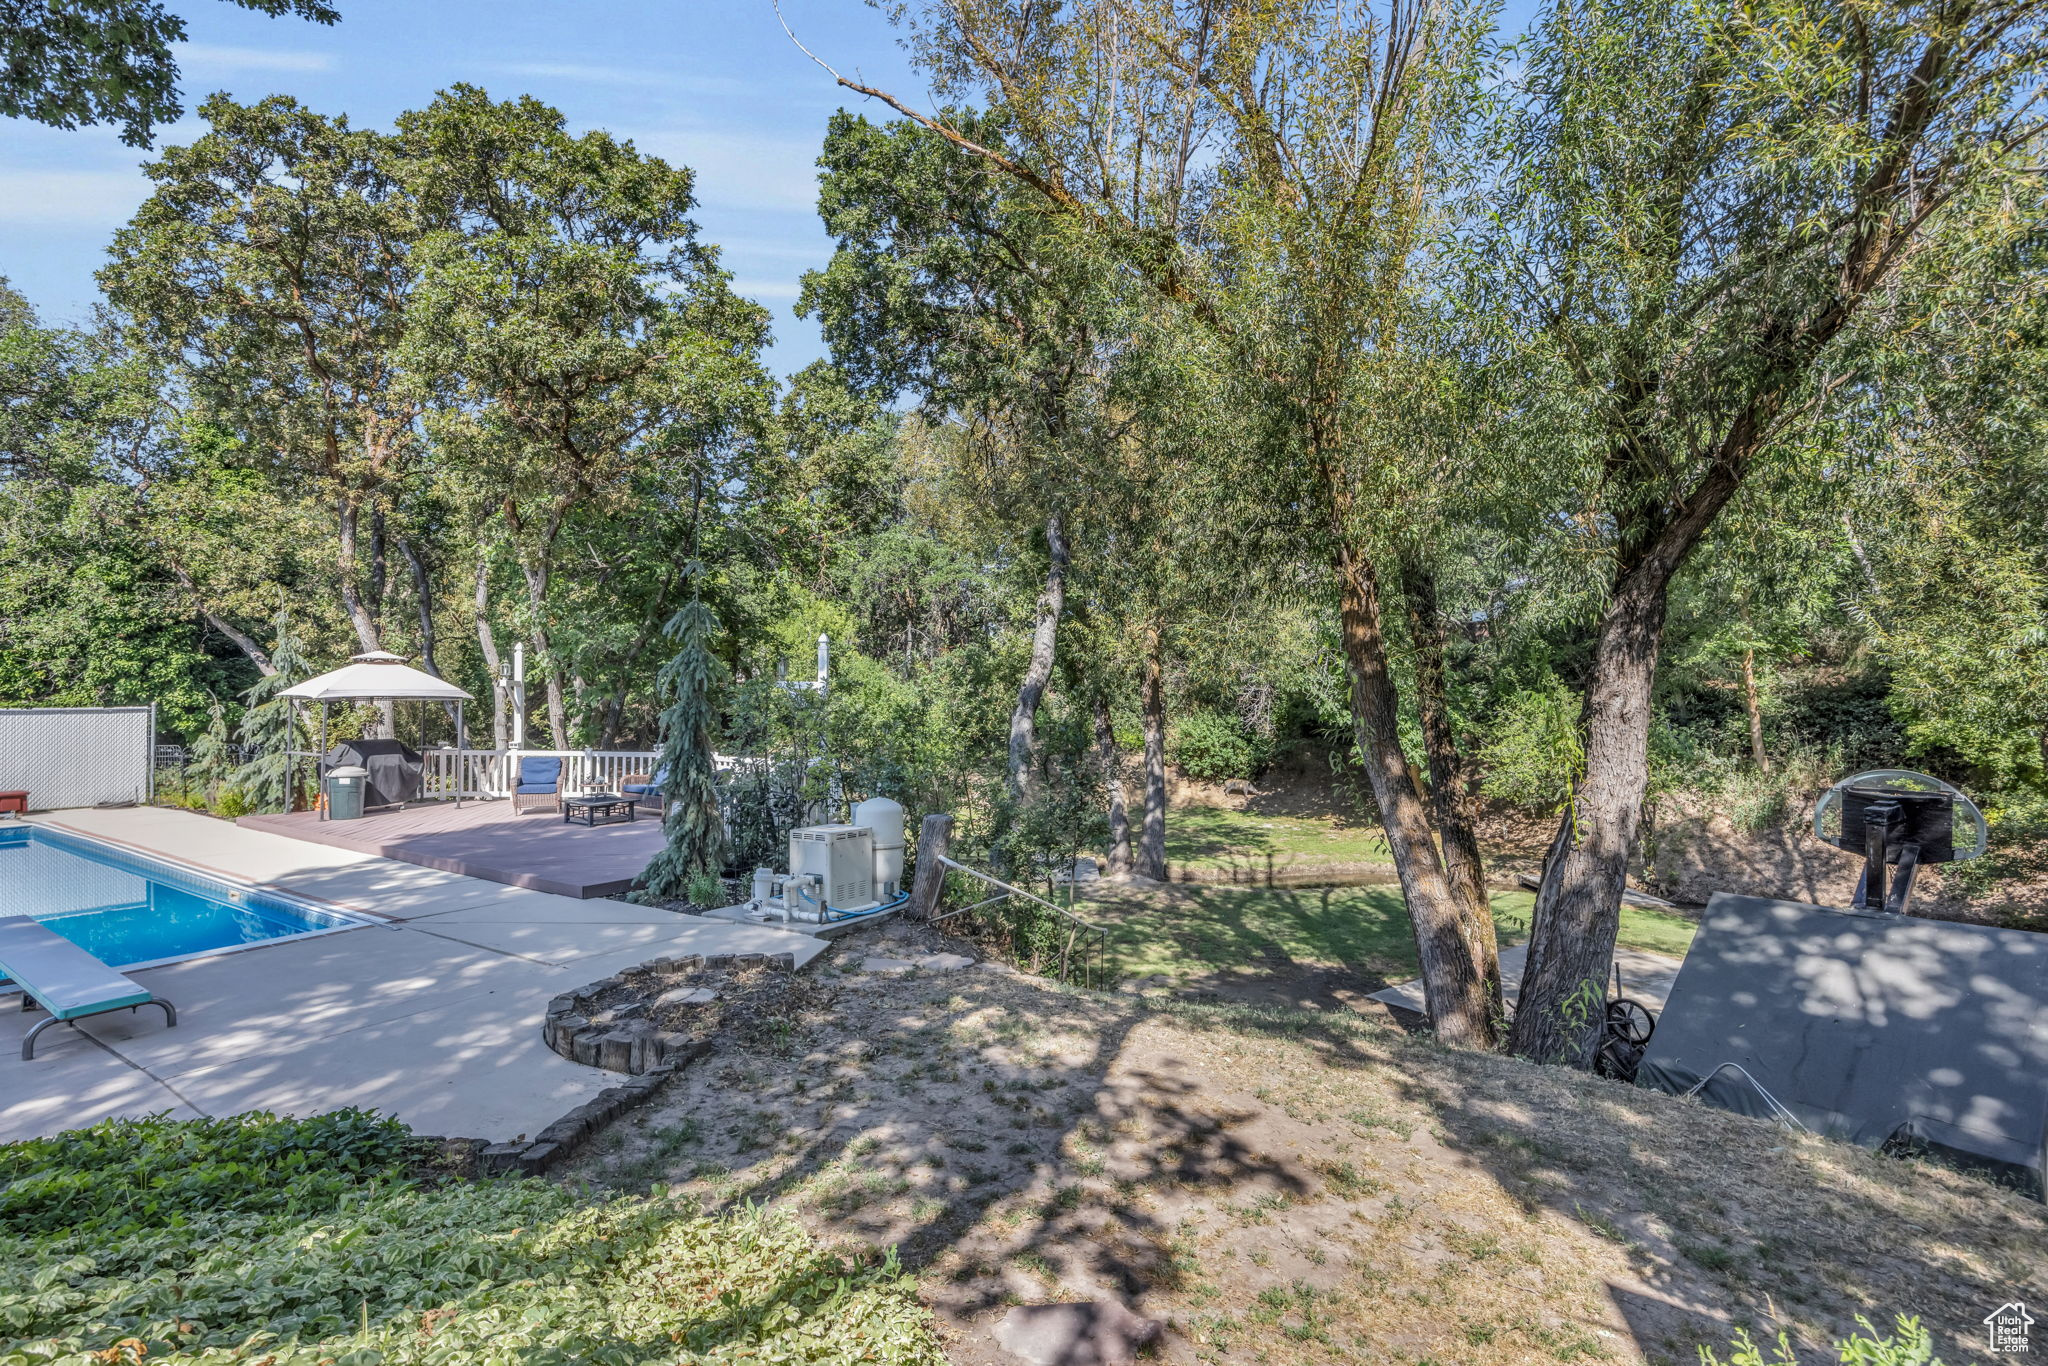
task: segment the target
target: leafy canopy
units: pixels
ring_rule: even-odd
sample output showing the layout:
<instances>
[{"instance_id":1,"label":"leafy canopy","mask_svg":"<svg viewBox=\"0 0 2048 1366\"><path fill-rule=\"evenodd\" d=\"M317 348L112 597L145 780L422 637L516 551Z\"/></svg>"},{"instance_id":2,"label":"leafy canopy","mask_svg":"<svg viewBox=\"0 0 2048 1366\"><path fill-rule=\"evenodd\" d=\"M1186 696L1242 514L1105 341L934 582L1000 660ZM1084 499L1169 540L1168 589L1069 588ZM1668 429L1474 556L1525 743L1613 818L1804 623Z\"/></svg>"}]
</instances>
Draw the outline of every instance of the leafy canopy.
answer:
<instances>
[{"instance_id":1,"label":"leafy canopy","mask_svg":"<svg viewBox=\"0 0 2048 1366\"><path fill-rule=\"evenodd\" d=\"M109 123L120 124L122 142L139 148L150 145L156 124L172 122L182 113L177 86L179 70L171 49L187 37L186 23L157 0L0 0L0 115L26 118L62 129ZM290 14L325 26L337 22L340 12L323 0L229 0L240 7L275 17Z\"/></svg>"}]
</instances>

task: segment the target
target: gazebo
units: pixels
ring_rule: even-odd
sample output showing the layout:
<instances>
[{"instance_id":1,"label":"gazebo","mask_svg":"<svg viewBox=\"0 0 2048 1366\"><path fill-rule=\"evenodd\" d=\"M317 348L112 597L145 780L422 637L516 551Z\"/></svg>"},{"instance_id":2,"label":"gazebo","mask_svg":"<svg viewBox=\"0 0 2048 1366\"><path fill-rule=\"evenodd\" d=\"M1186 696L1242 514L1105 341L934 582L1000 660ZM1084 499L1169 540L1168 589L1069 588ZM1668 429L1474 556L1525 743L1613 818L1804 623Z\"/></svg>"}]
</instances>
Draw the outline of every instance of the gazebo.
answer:
<instances>
[{"instance_id":1,"label":"gazebo","mask_svg":"<svg viewBox=\"0 0 2048 1366\"><path fill-rule=\"evenodd\" d=\"M465 754L462 705L473 696L453 683L408 665L403 656L380 650L354 655L348 665L284 689L279 695L300 702L320 702L315 792L324 792L329 706L335 702L422 700L455 704L456 802L459 807ZM302 757L303 752L287 752L290 758Z\"/></svg>"}]
</instances>

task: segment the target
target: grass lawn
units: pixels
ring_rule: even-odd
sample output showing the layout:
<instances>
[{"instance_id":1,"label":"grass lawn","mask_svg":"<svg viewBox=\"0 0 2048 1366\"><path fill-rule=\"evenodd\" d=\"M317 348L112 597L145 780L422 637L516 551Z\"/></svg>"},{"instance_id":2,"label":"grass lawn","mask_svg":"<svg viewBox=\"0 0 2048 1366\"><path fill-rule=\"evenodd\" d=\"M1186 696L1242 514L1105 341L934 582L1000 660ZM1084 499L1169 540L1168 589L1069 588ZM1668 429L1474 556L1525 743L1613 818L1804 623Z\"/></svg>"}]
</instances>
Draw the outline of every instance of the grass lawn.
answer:
<instances>
[{"instance_id":1,"label":"grass lawn","mask_svg":"<svg viewBox=\"0 0 2048 1366\"><path fill-rule=\"evenodd\" d=\"M1301 872L1322 866L1389 862L1390 855L1378 826L1371 822L1341 823L1331 820L1269 815L1212 807L1191 807L1173 810L1167 818L1167 856L1174 870L1240 870L1249 874Z\"/></svg>"},{"instance_id":2,"label":"grass lawn","mask_svg":"<svg viewBox=\"0 0 2048 1366\"><path fill-rule=\"evenodd\" d=\"M1179 981L1247 969L1270 971L1295 966L1338 966L1392 982L1417 974L1412 931L1400 889L1390 886L1289 889L1178 886L1165 889L1107 890L1077 908L1082 915L1115 928L1114 966L1124 978L1163 974ZM1621 946L1682 957L1696 927L1685 916L1624 906L1619 939ZM1491 899L1503 945L1526 940L1535 895L1524 891L1499 892Z\"/></svg>"},{"instance_id":3,"label":"grass lawn","mask_svg":"<svg viewBox=\"0 0 2048 1366\"><path fill-rule=\"evenodd\" d=\"M1682 914L1662 910L1624 905L1621 909L1618 943L1621 947L1682 958L1686 953L1698 928L1696 921ZM1529 937L1534 893L1522 893L1513 898L1495 896L1494 901L1496 923L1502 943L1522 943Z\"/></svg>"}]
</instances>

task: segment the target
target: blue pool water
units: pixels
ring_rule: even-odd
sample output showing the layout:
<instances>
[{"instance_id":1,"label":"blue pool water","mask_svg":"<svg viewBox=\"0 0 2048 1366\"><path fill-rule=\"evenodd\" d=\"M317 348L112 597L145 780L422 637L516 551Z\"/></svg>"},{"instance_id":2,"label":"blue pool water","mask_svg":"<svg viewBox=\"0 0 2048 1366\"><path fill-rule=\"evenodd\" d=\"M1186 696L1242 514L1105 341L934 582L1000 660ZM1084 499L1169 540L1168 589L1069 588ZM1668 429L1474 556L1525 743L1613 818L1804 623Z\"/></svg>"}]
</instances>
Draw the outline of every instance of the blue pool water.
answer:
<instances>
[{"instance_id":1,"label":"blue pool water","mask_svg":"<svg viewBox=\"0 0 2048 1366\"><path fill-rule=\"evenodd\" d=\"M30 915L113 967L124 968L203 954L288 937L353 927L362 921L212 878L93 841L39 827L0 828L0 917Z\"/></svg>"}]
</instances>

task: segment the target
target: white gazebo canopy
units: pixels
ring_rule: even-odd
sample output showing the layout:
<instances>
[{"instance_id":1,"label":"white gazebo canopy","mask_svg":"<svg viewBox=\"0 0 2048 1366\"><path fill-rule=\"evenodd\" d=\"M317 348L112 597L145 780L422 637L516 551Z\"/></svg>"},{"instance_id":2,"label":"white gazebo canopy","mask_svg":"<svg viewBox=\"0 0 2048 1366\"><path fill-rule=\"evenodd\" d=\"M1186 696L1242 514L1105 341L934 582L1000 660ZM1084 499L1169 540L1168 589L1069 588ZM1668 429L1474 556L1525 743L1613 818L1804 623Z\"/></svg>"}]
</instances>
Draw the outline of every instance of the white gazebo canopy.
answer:
<instances>
[{"instance_id":1,"label":"white gazebo canopy","mask_svg":"<svg viewBox=\"0 0 2048 1366\"><path fill-rule=\"evenodd\" d=\"M454 684L407 665L402 657L382 650L355 655L350 664L283 690L282 696L313 701L404 700L469 701L473 696Z\"/></svg>"},{"instance_id":2,"label":"white gazebo canopy","mask_svg":"<svg viewBox=\"0 0 2048 1366\"><path fill-rule=\"evenodd\" d=\"M381 650L355 655L348 665L282 690L280 696L300 701L321 702L317 745L309 757L315 760L315 791L325 789L328 704L336 702L418 700L453 703L456 735L456 802L459 808L466 747L462 720L462 705L473 696L453 683L409 666L403 656ZM287 750L289 757L296 757L300 752ZM323 804L320 819L328 818Z\"/></svg>"}]
</instances>

